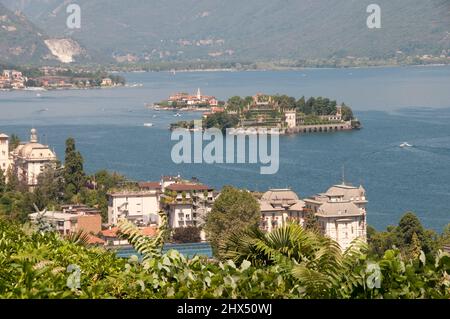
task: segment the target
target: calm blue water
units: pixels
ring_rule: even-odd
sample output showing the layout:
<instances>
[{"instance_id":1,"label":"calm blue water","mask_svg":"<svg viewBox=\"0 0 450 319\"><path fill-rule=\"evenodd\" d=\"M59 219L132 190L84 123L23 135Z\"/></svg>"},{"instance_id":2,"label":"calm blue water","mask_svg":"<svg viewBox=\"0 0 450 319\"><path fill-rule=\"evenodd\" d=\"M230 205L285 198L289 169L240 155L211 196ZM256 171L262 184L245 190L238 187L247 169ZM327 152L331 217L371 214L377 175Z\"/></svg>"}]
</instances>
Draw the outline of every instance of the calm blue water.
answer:
<instances>
[{"instance_id":1,"label":"calm blue water","mask_svg":"<svg viewBox=\"0 0 450 319\"><path fill-rule=\"evenodd\" d=\"M369 199L368 222L380 230L388 225L396 224L403 213L409 210L416 212L426 226L440 231L450 220L450 95L450 67L355 69L347 70L312 70L281 72L205 72L172 74L168 73L142 73L126 74L129 82L144 83L143 87L76 91L42 92L42 98L31 92L0 92L0 132L19 134L22 139L28 139L29 130L33 125L37 128L42 141L54 147L59 157L63 159L65 138L75 136L79 150L84 154L86 170L92 172L104 168L122 173L133 179L156 180L162 175L179 173L186 177L196 177L216 188L229 184L254 190L264 191L271 187L291 187L303 197L324 191L333 184L341 181L341 167L345 164L347 181L357 184L362 183L367 190ZM177 91L194 92L199 86L205 94L215 95L222 99L235 95L252 95L258 92L281 93L297 96L326 96L351 105L365 126L361 131L282 137L280 145L281 160L279 173L272 176L260 176L259 165L176 165L171 161L170 154L173 144L170 140L169 124L180 119L174 117L172 112L157 112L144 109L145 103L158 101ZM410 149L402 149L397 146L406 141L415 146ZM184 114L181 119L195 119L199 114ZM153 128L142 127L145 122L155 123Z\"/></svg>"}]
</instances>

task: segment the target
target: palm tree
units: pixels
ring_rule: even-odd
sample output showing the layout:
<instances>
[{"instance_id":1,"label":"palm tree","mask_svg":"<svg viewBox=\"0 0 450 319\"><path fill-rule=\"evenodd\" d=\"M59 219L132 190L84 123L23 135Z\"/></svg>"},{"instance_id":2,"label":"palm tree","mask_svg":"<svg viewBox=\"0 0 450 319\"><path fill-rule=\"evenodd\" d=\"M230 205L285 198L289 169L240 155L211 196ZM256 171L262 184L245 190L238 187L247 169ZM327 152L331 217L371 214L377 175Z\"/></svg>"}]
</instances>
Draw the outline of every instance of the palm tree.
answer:
<instances>
[{"instance_id":1,"label":"palm tree","mask_svg":"<svg viewBox=\"0 0 450 319\"><path fill-rule=\"evenodd\" d=\"M168 235L168 221L166 212L160 211L159 216L161 221L157 236L151 237L143 236L139 229L134 224L130 222L125 219L121 219L118 224L120 236L128 240L130 243L136 250L138 252L143 255L143 261L149 260L161 256L165 240Z\"/></svg>"},{"instance_id":2,"label":"palm tree","mask_svg":"<svg viewBox=\"0 0 450 319\"><path fill-rule=\"evenodd\" d=\"M246 260L251 262L255 266L278 265L282 271L291 275L297 280L307 296L311 298L335 298L339 297L348 298L353 294L365 288L365 273L361 270L365 260L367 245L361 240L355 240L344 253L338 243L313 231L307 230L298 224L290 223L285 226L276 229L270 233L266 233L255 227L229 236L219 248L221 255L239 264Z\"/></svg>"}]
</instances>

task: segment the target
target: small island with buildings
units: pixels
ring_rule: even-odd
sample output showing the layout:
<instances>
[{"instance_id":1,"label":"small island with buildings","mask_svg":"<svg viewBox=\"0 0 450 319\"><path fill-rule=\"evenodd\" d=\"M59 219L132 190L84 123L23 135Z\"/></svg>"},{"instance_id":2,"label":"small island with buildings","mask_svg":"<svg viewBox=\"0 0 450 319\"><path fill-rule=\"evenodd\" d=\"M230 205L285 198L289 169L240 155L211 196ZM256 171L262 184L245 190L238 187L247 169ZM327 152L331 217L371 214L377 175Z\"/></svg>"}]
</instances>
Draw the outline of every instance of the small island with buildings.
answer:
<instances>
[{"instance_id":1,"label":"small island with buildings","mask_svg":"<svg viewBox=\"0 0 450 319\"><path fill-rule=\"evenodd\" d=\"M215 96L210 96L202 95L200 87L195 94L191 94L183 92L179 92L172 95L166 100L153 104L151 107L158 110L165 110L188 111L193 111L204 112L209 111L214 108L225 105L225 102L219 101Z\"/></svg>"},{"instance_id":2,"label":"small island with buildings","mask_svg":"<svg viewBox=\"0 0 450 319\"><path fill-rule=\"evenodd\" d=\"M346 131L362 128L360 121L355 117L351 108L343 103L339 105L336 101L321 97L305 99L305 96L298 99L284 95L268 95L260 93L254 96L242 97L236 96L231 98L226 102L220 102L214 97L208 97L210 102L196 103L203 97L198 89L198 98L190 96L181 103L173 98L182 95L176 95L168 100L166 109L183 110L188 106L188 110L203 111L203 129L215 127L225 131L232 128L233 133L240 134L260 133L275 128L282 134ZM178 128L194 130L194 121L180 121L169 126L172 130Z\"/></svg>"}]
</instances>

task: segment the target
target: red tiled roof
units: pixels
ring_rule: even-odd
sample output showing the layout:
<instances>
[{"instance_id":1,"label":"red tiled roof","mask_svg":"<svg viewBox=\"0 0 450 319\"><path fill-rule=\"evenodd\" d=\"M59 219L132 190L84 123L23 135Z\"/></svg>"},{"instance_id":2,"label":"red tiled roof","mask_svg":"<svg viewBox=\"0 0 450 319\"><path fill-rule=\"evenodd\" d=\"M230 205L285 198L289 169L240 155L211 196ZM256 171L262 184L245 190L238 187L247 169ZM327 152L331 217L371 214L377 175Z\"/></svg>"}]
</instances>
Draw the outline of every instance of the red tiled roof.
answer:
<instances>
[{"instance_id":1,"label":"red tiled roof","mask_svg":"<svg viewBox=\"0 0 450 319\"><path fill-rule=\"evenodd\" d=\"M160 189L161 187L161 186L159 182L139 182L138 185L140 188L153 189Z\"/></svg>"},{"instance_id":2,"label":"red tiled roof","mask_svg":"<svg viewBox=\"0 0 450 319\"><path fill-rule=\"evenodd\" d=\"M141 229L141 233L142 235L151 237L156 236L158 232L158 228L153 226L154 227L146 227Z\"/></svg>"},{"instance_id":3,"label":"red tiled roof","mask_svg":"<svg viewBox=\"0 0 450 319\"><path fill-rule=\"evenodd\" d=\"M117 237L117 234L119 230L118 227L113 227L113 228L105 230L104 230L100 233L105 237Z\"/></svg>"},{"instance_id":4,"label":"red tiled roof","mask_svg":"<svg viewBox=\"0 0 450 319\"><path fill-rule=\"evenodd\" d=\"M212 189L205 185L195 184L172 184L166 187L170 190L173 191L203 191Z\"/></svg>"},{"instance_id":5,"label":"red tiled roof","mask_svg":"<svg viewBox=\"0 0 450 319\"><path fill-rule=\"evenodd\" d=\"M105 244L105 241L93 235L89 234L88 237L88 244L94 245L97 244L101 244L101 245Z\"/></svg>"},{"instance_id":6,"label":"red tiled roof","mask_svg":"<svg viewBox=\"0 0 450 319\"><path fill-rule=\"evenodd\" d=\"M158 227L152 226L148 227L140 228L140 231L142 235L151 237L155 236L158 232ZM119 229L118 227L113 227L113 228L105 230L104 230L100 233L105 237L115 238L118 237Z\"/></svg>"}]
</instances>

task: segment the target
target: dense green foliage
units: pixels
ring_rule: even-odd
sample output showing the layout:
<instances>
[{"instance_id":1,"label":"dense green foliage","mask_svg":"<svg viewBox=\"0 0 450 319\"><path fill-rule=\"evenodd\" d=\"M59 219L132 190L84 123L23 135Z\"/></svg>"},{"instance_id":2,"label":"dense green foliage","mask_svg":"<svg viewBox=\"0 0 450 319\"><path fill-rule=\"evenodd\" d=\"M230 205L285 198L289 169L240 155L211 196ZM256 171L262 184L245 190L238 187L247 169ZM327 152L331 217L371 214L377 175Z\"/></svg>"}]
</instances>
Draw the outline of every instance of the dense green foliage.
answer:
<instances>
[{"instance_id":1,"label":"dense green foliage","mask_svg":"<svg viewBox=\"0 0 450 319\"><path fill-rule=\"evenodd\" d=\"M267 96L267 98L271 97L274 105L277 105L280 110L296 109L297 112L307 116L334 115L337 111L337 102L328 98L318 97L310 97L307 101L304 96L297 100L296 98L285 95L274 95L272 96ZM253 98L249 96L243 98L238 96L233 96L227 102L227 110L242 112L248 106L253 104ZM351 109L343 103L343 115L345 120L349 120L353 118L353 114Z\"/></svg>"},{"instance_id":2,"label":"dense green foliage","mask_svg":"<svg viewBox=\"0 0 450 319\"><path fill-rule=\"evenodd\" d=\"M414 257L420 249L428 256L433 256L438 250L443 248L444 243L448 240L449 225L440 238L435 231L429 229L425 229L415 214L409 212L404 215L399 222L398 226L391 226L384 232L378 232L370 226L368 229L368 242L370 246L370 252L381 257L385 252L393 247L398 248L401 254L406 257Z\"/></svg>"},{"instance_id":3,"label":"dense green foliage","mask_svg":"<svg viewBox=\"0 0 450 319\"><path fill-rule=\"evenodd\" d=\"M200 228L191 226L191 227L180 228L176 228L173 232L172 237L172 241L176 243L196 243L201 242L201 238L200 233L201 232Z\"/></svg>"},{"instance_id":4,"label":"dense green foliage","mask_svg":"<svg viewBox=\"0 0 450 319\"><path fill-rule=\"evenodd\" d=\"M239 117L235 115L224 113L226 112L220 112L222 113L217 113L213 114L207 118L205 125L206 125L206 128L217 128L221 130L222 132L226 132L226 129L232 128L236 127L239 123Z\"/></svg>"},{"instance_id":5,"label":"dense green foliage","mask_svg":"<svg viewBox=\"0 0 450 319\"><path fill-rule=\"evenodd\" d=\"M84 161L82 156L80 152L76 150L75 141L73 138L68 138L66 141L65 159L64 172L64 178L66 186L65 192L66 194L66 198L70 200L74 195L79 194L86 181L83 166Z\"/></svg>"},{"instance_id":6,"label":"dense green foliage","mask_svg":"<svg viewBox=\"0 0 450 319\"><path fill-rule=\"evenodd\" d=\"M289 225L269 234L245 232L241 242L237 242L233 256L236 261L212 262L199 257L188 260L176 251L161 254L163 234L154 240L141 235L129 224L121 225L122 231L143 255L143 259L132 257L128 260L119 258L101 248L86 248L79 236L64 240L55 233L43 233L26 226L21 226L0 220L0 298L346 298L450 298L450 256L439 252L433 261L428 261L424 258L406 259L396 250L389 250L380 258L371 259L367 256L365 244L357 243L344 253L331 241L304 230L299 225Z\"/></svg>"},{"instance_id":7,"label":"dense green foliage","mask_svg":"<svg viewBox=\"0 0 450 319\"><path fill-rule=\"evenodd\" d=\"M244 190L239 190L229 186L225 186L220 195L215 201L213 205L212 210L206 217L205 231L214 251L216 256L221 257L221 253L219 250L220 245L222 244L228 234L242 230L248 227L255 226L259 223L260 215L260 207L257 201L251 193Z\"/></svg>"}]
</instances>

